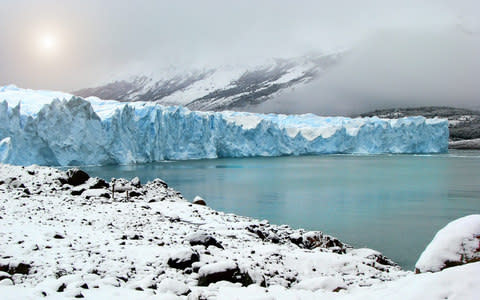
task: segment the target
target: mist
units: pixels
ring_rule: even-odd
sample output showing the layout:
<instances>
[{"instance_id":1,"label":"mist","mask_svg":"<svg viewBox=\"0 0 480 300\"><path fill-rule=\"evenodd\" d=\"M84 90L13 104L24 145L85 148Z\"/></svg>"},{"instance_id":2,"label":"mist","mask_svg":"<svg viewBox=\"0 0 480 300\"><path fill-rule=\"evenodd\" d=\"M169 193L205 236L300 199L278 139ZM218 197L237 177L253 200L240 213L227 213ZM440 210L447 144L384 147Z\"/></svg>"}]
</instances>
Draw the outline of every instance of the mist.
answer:
<instances>
[{"instance_id":1,"label":"mist","mask_svg":"<svg viewBox=\"0 0 480 300\"><path fill-rule=\"evenodd\" d=\"M478 76L478 47L480 4L476 1L461 0L417 1L381 1L377 0L355 1L218 1L109 1L52 1L3 0L0 12L0 85L13 84L26 88L70 91L102 84L136 75L208 69L226 65L256 66L269 59L296 57L311 53L328 53L347 50L345 58L338 66L304 88L285 93L256 109L261 111L294 112L314 112L322 114L338 114L353 113L380 107L413 105L442 104L471 107L478 106L479 91L474 81ZM42 53L38 47L38 38L47 33L59 40L53 53Z\"/></svg>"},{"instance_id":2,"label":"mist","mask_svg":"<svg viewBox=\"0 0 480 300\"><path fill-rule=\"evenodd\" d=\"M480 109L480 86L477 81L480 76L480 40L478 36L465 33L460 27L443 31L428 31L398 30L379 32L362 41L347 52L342 62L335 68L316 80L300 88L283 93L273 100L251 109L259 112L303 113L312 112L322 115L352 115L377 109L401 107L436 106L450 106Z\"/></svg>"}]
</instances>

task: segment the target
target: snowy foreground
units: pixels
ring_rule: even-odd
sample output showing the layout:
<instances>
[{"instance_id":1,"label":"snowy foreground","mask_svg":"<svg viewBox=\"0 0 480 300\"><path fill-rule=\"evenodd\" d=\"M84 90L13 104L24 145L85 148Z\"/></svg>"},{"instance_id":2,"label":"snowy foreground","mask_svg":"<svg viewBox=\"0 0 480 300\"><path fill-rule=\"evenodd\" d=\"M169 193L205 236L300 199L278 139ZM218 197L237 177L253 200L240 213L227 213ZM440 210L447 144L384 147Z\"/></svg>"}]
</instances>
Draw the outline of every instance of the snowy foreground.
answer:
<instances>
[{"instance_id":1,"label":"snowy foreground","mask_svg":"<svg viewBox=\"0 0 480 300\"><path fill-rule=\"evenodd\" d=\"M166 160L230 157L269 156L338 153L437 153L448 152L448 120L415 117L391 120L374 117L368 118L320 117L312 114L296 115L259 114L238 112L196 112L180 107L167 107L148 102L125 103L91 97L84 99L58 92L25 90L12 86L0 87L0 124L0 162L21 165L39 164L44 165L83 165L126 164L152 162Z\"/></svg>"},{"instance_id":2,"label":"snowy foreground","mask_svg":"<svg viewBox=\"0 0 480 300\"><path fill-rule=\"evenodd\" d=\"M267 222L215 211L203 205L190 203L159 179L143 185L137 180L116 180L114 199L111 192L111 184L77 171L62 172L52 168L34 166L26 167L0 165L0 299L57 299L83 297L90 299L477 299L480 288L480 262L453 267L434 273L415 274L410 271L404 271L379 253L370 249L354 249L332 237L319 232L309 232L273 225ZM430 262L438 263L433 250L426 251L422 267ZM480 224L480 215L464 220L460 224ZM462 225L456 224L453 229L462 231ZM452 229L447 229L447 235L451 238ZM456 249L450 245L450 256Z\"/></svg>"}]
</instances>

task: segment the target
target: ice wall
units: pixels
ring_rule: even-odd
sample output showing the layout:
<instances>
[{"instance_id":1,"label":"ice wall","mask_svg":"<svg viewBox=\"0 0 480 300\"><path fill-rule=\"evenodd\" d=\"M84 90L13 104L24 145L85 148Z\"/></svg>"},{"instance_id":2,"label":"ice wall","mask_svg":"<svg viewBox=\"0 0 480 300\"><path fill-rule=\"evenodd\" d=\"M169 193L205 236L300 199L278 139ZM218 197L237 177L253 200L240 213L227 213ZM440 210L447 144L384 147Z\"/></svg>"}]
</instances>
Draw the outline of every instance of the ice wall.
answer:
<instances>
[{"instance_id":1,"label":"ice wall","mask_svg":"<svg viewBox=\"0 0 480 300\"><path fill-rule=\"evenodd\" d=\"M440 153L448 151L448 125L446 120L417 117L392 120L369 118L319 117L313 114L295 115L258 114L234 112L196 112L180 107L168 107L157 105L122 104L95 99L84 100L73 96L70 100L52 100L36 110L32 110L29 101L24 101L12 108L12 101L0 102L0 162L22 165L36 164L45 165L91 165L146 163L156 161L227 157L271 156L339 153ZM23 106L27 107L24 114Z\"/></svg>"}]
</instances>

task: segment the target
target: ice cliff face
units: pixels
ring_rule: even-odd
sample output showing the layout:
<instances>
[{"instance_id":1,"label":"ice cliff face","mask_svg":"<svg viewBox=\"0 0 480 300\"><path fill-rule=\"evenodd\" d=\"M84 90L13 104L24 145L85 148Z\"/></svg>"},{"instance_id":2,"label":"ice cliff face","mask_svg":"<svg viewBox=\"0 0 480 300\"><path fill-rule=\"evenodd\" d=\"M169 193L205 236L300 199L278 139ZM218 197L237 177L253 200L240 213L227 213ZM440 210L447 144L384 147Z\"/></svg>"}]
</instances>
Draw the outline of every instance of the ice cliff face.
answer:
<instances>
[{"instance_id":1,"label":"ice cliff face","mask_svg":"<svg viewBox=\"0 0 480 300\"><path fill-rule=\"evenodd\" d=\"M52 100L40 107L35 100L36 92L13 87L0 89L0 100L7 99L0 104L0 162L22 165L36 164L45 165L126 164L151 162L163 160L192 159L226 157L271 156L337 153L439 153L448 151L448 125L446 120L413 117L393 120L370 118L319 117L313 114L299 115L284 115L231 112L194 112L182 107L169 107L148 103L128 104L91 98L72 97L68 100ZM38 98L45 99L45 92L38 91Z\"/></svg>"}]
</instances>

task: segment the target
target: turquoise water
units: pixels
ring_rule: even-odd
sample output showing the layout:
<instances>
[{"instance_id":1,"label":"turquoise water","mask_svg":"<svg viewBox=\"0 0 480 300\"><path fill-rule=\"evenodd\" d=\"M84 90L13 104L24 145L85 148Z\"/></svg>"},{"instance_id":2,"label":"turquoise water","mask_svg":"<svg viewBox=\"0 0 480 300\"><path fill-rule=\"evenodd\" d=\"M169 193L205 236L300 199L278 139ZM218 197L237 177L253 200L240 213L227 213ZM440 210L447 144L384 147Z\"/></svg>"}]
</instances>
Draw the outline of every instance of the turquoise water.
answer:
<instances>
[{"instance_id":1,"label":"turquoise water","mask_svg":"<svg viewBox=\"0 0 480 300\"><path fill-rule=\"evenodd\" d=\"M196 195L202 196L210 207L219 210L262 219L278 224L288 224L295 228L324 231L356 247L369 247L380 251L407 269L412 269L418 257L437 231L450 221L462 216L480 212L480 151L452 151L447 155L334 155L266 158L218 159L212 160L178 161L127 166L83 167L90 175L104 178L119 177L132 178L138 175L143 183L159 176L190 200Z\"/></svg>"}]
</instances>

